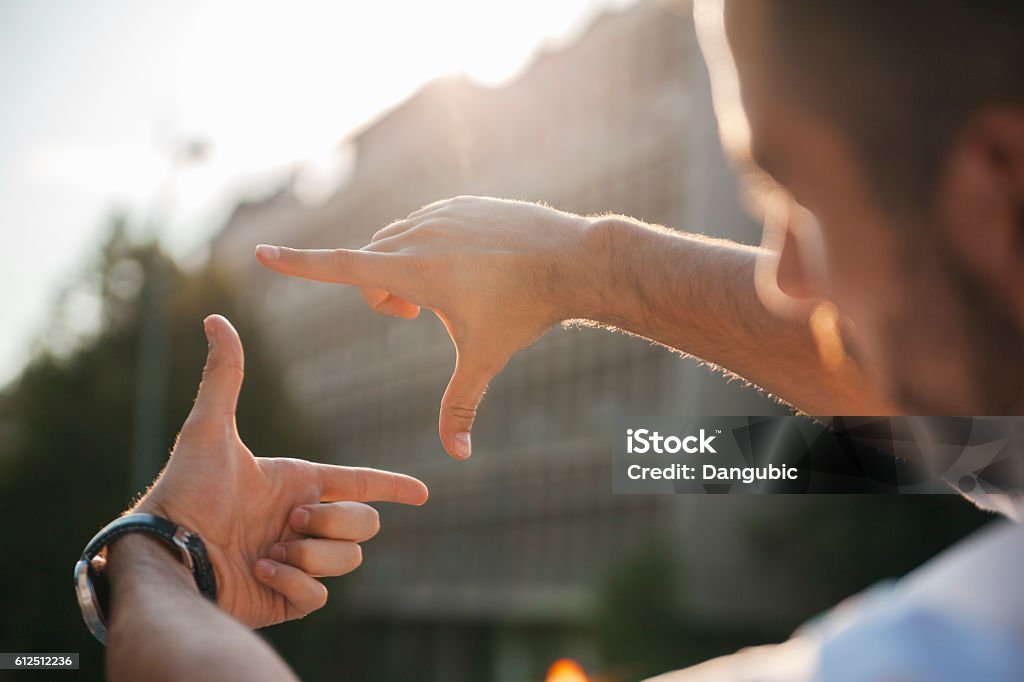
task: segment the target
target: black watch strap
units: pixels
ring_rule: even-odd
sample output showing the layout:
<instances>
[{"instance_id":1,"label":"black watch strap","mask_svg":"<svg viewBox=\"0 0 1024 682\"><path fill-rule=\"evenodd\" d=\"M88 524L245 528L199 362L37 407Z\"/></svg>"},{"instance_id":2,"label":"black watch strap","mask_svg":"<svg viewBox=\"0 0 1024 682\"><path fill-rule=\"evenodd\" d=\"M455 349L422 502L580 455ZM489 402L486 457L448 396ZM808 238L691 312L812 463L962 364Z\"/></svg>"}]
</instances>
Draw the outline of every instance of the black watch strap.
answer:
<instances>
[{"instance_id":1,"label":"black watch strap","mask_svg":"<svg viewBox=\"0 0 1024 682\"><path fill-rule=\"evenodd\" d=\"M179 551L183 562L191 571L201 594L216 602L217 592L216 577L203 540L197 533L156 515L141 513L123 515L109 524L93 537L84 550L74 572L76 591L86 624L99 641L105 644L106 632L106 614L109 610L109 594L101 572L97 570L94 560L109 544L126 534L140 532L157 536Z\"/></svg>"}]
</instances>

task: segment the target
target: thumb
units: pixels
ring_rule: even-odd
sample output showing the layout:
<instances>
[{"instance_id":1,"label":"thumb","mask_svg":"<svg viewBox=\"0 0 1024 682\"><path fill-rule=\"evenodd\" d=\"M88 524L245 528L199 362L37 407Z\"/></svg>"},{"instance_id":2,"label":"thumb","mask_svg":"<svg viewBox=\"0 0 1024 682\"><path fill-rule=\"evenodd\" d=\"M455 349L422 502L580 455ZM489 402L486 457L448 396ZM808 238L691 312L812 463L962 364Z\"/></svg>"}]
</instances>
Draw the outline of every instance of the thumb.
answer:
<instances>
[{"instance_id":1,"label":"thumb","mask_svg":"<svg viewBox=\"0 0 1024 682\"><path fill-rule=\"evenodd\" d=\"M234 417L244 372L244 358L242 345L237 332L225 317L218 315L211 315L204 320L204 328L209 344L208 355L197 397L190 416L202 419Z\"/></svg>"},{"instance_id":2,"label":"thumb","mask_svg":"<svg viewBox=\"0 0 1024 682\"><path fill-rule=\"evenodd\" d=\"M439 421L439 431L442 443L449 454L458 459L467 459L471 454L471 432L479 404L490 380L501 368L486 362L484 358L478 358L471 354L459 352L454 373L448 385L442 400Z\"/></svg>"}]
</instances>

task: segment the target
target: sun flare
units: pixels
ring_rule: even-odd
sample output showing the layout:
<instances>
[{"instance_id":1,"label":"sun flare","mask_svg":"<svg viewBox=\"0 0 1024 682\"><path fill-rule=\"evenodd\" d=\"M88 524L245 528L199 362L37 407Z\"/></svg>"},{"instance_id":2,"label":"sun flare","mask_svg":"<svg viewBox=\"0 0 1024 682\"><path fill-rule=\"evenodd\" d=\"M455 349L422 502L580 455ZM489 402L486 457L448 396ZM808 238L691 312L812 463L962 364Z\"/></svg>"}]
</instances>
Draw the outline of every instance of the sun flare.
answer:
<instances>
[{"instance_id":1,"label":"sun flare","mask_svg":"<svg viewBox=\"0 0 1024 682\"><path fill-rule=\"evenodd\" d=\"M573 660L564 658L556 661L550 667L546 678L546 682L587 682L587 677L582 667Z\"/></svg>"}]
</instances>

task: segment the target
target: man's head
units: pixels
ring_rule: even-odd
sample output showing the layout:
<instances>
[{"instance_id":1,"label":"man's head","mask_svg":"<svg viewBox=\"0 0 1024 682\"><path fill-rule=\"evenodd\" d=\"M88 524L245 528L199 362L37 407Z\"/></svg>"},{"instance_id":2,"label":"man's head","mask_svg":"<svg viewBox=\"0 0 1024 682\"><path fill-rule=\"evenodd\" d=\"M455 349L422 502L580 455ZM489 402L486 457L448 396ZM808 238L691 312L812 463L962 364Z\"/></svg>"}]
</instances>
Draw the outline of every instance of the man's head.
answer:
<instances>
[{"instance_id":1,"label":"man's head","mask_svg":"<svg viewBox=\"0 0 1024 682\"><path fill-rule=\"evenodd\" d=\"M787 229L775 279L781 292L797 298L825 297L833 301L848 324L848 339L856 353L887 382L893 394L909 412L940 414L1012 414L1024 411L1024 39L1024 4L1016 0L900 0L880 4L855 0L727 0L724 21L748 124L750 157L816 219L799 219L802 210L790 211L780 224Z\"/></svg>"}]
</instances>

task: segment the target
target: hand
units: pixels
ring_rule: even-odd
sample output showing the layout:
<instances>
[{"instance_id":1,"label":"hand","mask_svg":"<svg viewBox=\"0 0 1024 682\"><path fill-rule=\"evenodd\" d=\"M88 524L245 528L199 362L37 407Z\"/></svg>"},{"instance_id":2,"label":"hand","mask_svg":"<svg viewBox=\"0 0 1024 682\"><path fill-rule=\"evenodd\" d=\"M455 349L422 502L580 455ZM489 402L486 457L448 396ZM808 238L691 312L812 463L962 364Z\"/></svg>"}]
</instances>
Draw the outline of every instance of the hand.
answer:
<instances>
[{"instance_id":1,"label":"hand","mask_svg":"<svg viewBox=\"0 0 1024 682\"><path fill-rule=\"evenodd\" d=\"M588 261L591 220L531 203L476 197L458 197L429 205L375 233L371 243L359 250L298 250L260 245L256 253L262 264L278 272L308 279L359 286L368 305L379 313L405 318L416 318L422 306L432 310L443 322L457 349L456 367L441 403L439 430L443 446L453 457L466 458L471 454L470 433L480 400L488 384L514 354L534 342L555 323L573 317L581 296L590 295L585 275L594 265Z\"/></svg>"},{"instance_id":2,"label":"hand","mask_svg":"<svg viewBox=\"0 0 1024 682\"><path fill-rule=\"evenodd\" d=\"M384 501L419 505L426 501L428 493L423 483L411 477L383 471L319 464L297 459L254 457L236 432L235 409L243 378L243 351L238 334L225 318L211 315L204 323L210 349L199 392L165 469L133 511L157 514L200 534L206 545L217 578L219 606L250 627L261 627L304 616L326 604L327 589L316 577L340 575L354 570L361 561L360 542L374 536L378 529L377 511L361 502Z\"/></svg>"}]
</instances>

